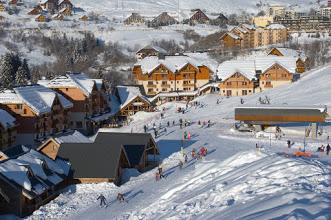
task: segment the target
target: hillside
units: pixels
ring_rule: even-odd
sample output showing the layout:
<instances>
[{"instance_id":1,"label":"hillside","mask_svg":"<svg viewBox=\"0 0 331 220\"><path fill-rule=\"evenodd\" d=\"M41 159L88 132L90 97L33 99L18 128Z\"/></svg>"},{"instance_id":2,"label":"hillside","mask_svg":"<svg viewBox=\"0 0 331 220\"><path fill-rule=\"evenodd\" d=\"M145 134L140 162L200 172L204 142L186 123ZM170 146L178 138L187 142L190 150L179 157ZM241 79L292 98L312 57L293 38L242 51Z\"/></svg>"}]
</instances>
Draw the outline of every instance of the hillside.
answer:
<instances>
[{"instance_id":1,"label":"hillside","mask_svg":"<svg viewBox=\"0 0 331 220\"><path fill-rule=\"evenodd\" d=\"M120 16L124 14L125 16L131 12L140 12L146 15L154 15L161 12L166 11L177 13L178 9L178 0L161 0L157 1L149 0L122 0L106 1L84 0L72 0L73 4L88 11L93 11L113 16ZM230 1L224 0L220 0L216 1L212 0L187 0L183 1L179 1L181 14L183 16L188 14L191 9L201 8L211 13L226 13L224 14L237 13L243 11L250 13L255 13L259 10L256 6L257 3L261 2L265 5L269 4L270 5L281 4L300 8L304 10L309 10L310 7L316 6L315 1L307 0L254 0L250 1L242 0L234 0ZM27 2L35 3L40 2L37 0L27 0Z\"/></svg>"},{"instance_id":2,"label":"hillside","mask_svg":"<svg viewBox=\"0 0 331 220\"><path fill-rule=\"evenodd\" d=\"M140 113L136 115L130 126L114 130L119 131L141 131L144 124L160 123L165 125L167 121L177 121L181 118L195 122L190 126L181 130L178 126L170 126L157 140L160 149L163 169L165 170L166 179L156 182L154 178L155 169L140 175L136 171L128 170L125 175L128 182L118 188L112 184L84 184L70 187L60 196L34 213L29 219L140 219L272 219L331 219L331 180L330 176L331 168L331 157L324 154L315 152L318 145L325 144L326 136L331 133L330 125L325 125L323 135L317 140L307 139L307 149L314 152L313 158L309 159L289 157L285 157L283 153L290 153L303 146L303 138L301 133L294 133L303 127L292 127L292 133L285 131L285 136L280 140L256 139L253 134L233 131L233 108L239 105L239 97L234 97L222 100L221 104L217 105L215 101L221 97L214 95L206 95L198 99L204 107L190 107L185 115L176 113L176 108L186 104L180 103L171 103L165 104L165 119L160 120L159 113ZM306 105L323 104L330 105L331 95L328 88L331 84L331 65L318 70L309 72L296 83L271 90L267 92L245 97L245 102L250 105L256 105L258 97L268 95L271 99L272 104ZM184 141L185 152L205 146L209 149L209 153L204 160L190 160L181 170L178 166L178 162L183 159L180 151L181 141L184 130L189 131L193 137L190 141ZM107 208L100 208L96 199L101 192L105 195L109 204ZM115 198L118 192L124 193L128 203L118 203ZM208 128L197 125L198 120L204 121L211 120L214 124ZM287 149L286 144L287 138L295 142L291 150ZM255 151L255 143L264 146L263 152Z\"/></svg>"}]
</instances>

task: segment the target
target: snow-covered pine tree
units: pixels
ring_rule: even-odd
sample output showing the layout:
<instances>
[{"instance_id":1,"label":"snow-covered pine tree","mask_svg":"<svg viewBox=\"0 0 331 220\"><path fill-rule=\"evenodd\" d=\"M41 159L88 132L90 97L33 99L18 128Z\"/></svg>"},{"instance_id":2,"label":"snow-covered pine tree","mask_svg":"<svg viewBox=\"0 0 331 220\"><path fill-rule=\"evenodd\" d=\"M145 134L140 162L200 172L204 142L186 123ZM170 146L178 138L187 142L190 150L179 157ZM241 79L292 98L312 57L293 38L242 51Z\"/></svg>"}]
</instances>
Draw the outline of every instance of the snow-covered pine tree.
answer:
<instances>
[{"instance_id":1,"label":"snow-covered pine tree","mask_svg":"<svg viewBox=\"0 0 331 220\"><path fill-rule=\"evenodd\" d=\"M1 89L12 89L15 84L15 69L13 59L13 55L9 53L6 53L2 58L0 63L1 63L0 73L1 83Z\"/></svg>"},{"instance_id":2,"label":"snow-covered pine tree","mask_svg":"<svg viewBox=\"0 0 331 220\"><path fill-rule=\"evenodd\" d=\"M16 86L23 86L28 84L28 78L27 73L24 69L23 66L20 66L17 71L16 73L15 80Z\"/></svg>"},{"instance_id":3,"label":"snow-covered pine tree","mask_svg":"<svg viewBox=\"0 0 331 220\"><path fill-rule=\"evenodd\" d=\"M22 67L24 71L26 76L27 76L27 80L31 80L31 73L30 69L28 65L28 63L26 59L23 59L22 66Z\"/></svg>"}]
</instances>

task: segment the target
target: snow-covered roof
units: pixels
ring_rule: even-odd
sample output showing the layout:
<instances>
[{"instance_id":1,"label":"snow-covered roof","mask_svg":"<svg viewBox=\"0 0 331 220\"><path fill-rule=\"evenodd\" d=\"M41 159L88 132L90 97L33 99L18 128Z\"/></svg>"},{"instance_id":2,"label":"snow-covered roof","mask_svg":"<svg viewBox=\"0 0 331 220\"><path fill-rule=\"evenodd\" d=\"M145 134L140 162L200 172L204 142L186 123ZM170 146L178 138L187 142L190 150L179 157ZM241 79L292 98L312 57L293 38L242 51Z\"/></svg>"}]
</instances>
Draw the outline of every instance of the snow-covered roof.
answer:
<instances>
[{"instance_id":1,"label":"snow-covered roof","mask_svg":"<svg viewBox=\"0 0 331 220\"><path fill-rule=\"evenodd\" d=\"M61 13L62 13L66 11L67 9L68 8L63 8L58 12Z\"/></svg>"},{"instance_id":2,"label":"snow-covered roof","mask_svg":"<svg viewBox=\"0 0 331 220\"><path fill-rule=\"evenodd\" d=\"M266 29L286 29L286 27L284 25L280 24L272 24L268 26L267 25Z\"/></svg>"},{"instance_id":3,"label":"snow-covered roof","mask_svg":"<svg viewBox=\"0 0 331 220\"><path fill-rule=\"evenodd\" d=\"M254 60L229 60L231 61L226 61L220 64L218 68L217 75L219 79L225 80L232 76L232 75L236 73L240 73L248 79L251 80L256 79L256 71L255 64Z\"/></svg>"},{"instance_id":4,"label":"snow-covered roof","mask_svg":"<svg viewBox=\"0 0 331 220\"><path fill-rule=\"evenodd\" d=\"M124 107L133 100L137 97L139 97L148 102L149 102L149 100L141 94L139 87L133 86L117 86L116 89L120 100L119 100L121 104L120 106L121 108Z\"/></svg>"},{"instance_id":5,"label":"snow-covered roof","mask_svg":"<svg viewBox=\"0 0 331 220\"><path fill-rule=\"evenodd\" d=\"M300 51L288 48L275 47L277 48L273 48L268 54L270 54L270 53L273 49L277 49L283 56L287 57L291 57L300 58L304 61L308 58L305 55L305 53Z\"/></svg>"},{"instance_id":6,"label":"snow-covered roof","mask_svg":"<svg viewBox=\"0 0 331 220\"><path fill-rule=\"evenodd\" d=\"M160 53L166 54L167 52L166 50L160 47L153 45L148 45L143 48L137 51L139 52L136 53L139 53L143 51L144 50L154 50Z\"/></svg>"},{"instance_id":7,"label":"snow-covered roof","mask_svg":"<svg viewBox=\"0 0 331 220\"><path fill-rule=\"evenodd\" d=\"M246 28L250 30L254 30L257 28L253 25L249 24L242 24L242 27Z\"/></svg>"},{"instance_id":8,"label":"snow-covered roof","mask_svg":"<svg viewBox=\"0 0 331 220\"><path fill-rule=\"evenodd\" d=\"M235 27L234 27L230 30L233 31L235 29L236 29L241 32L244 33L248 33L248 31L241 27L237 26Z\"/></svg>"},{"instance_id":9,"label":"snow-covered roof","mask_svg":"<svg viewBox=\"0 0 331 220\"><path fill-rule=\"evenodd\" d=\"M56 142L60 144L65 143L89 143L91 142L90 139L78 131L73 131L75 132L69 132L71 133L64 134L58 137L55 137Z\"/></svg>"},{"instance_id":10,"label":"snow-covered roof","mask_svg":"<svg viewBox=\"0 0 331 220\"><path fill-rule=\"evenodd\" d=\"M67 74L64 76L58 76L51 80L40 80L39 79L38 84L43 85L49 88L78 88L87 96L88 96L92 93L94 85L97 84L96 86L100 85L100 84L102 80L100 79L93 79L89 78L86 74L82 73L75 73L73 74Z\"/></svg>"},{"instance_id":11,"label":"snow-covered roof","mask_svg":"<svg viewBox=\"0 0 331 220\"><path fill-rule=\"evenodd\" d=\"M228 35L232 38L238 40L241 38L233 33L229 32L224 34L227 35Z\"/></svg>"},{"instance_id":12,"label":"snow-covered roof","mask_svg":"<svg viewBox=\"0 0 331 220\"><path fill-rule=\"evenodd\" d=\"M173 56L165 56L165 58L164 59L160 59L156 56L154 56L146 57L134 65L136 66L140 66L143 74L149 74L154 70L161 65L165 66L165 67L173 73L175 73L180 70L188 64L190 64L196 68L200 67L201 66L207 66L200 61L194 58L188 56L182 55L177 55Z\"/></svg>"},{"instance_id":13,"label":"snow-covered roof","mask_svg":"<svg viewBox=\"0 0 331 220\"><path fill-rule=\"evenodd\" d=\"M281 106L271 105L266 106L265 105L261 106L242 106L237 108L244 109L275 109L279 110L286 109L306 110L317 110L323 113L327 111L327 107L325 106L291 106L285 105Z\"/></svg>"},{"instance_id":14,"label":"snow-covered roof","mask_svg":"<svg viewBox=\"0 0 331 220\"><path fill-rule=\"evenodd\" d=\"M0 92L0 103L3 104L23 104L23 102L13 90L6 90L2 92Z\"/></svg>"},{"instance_id":15,"label":"snow-covered roof","mask_svg":"<svg viewBox=\"0 0 331 220\"><path fill-rule=\"evenodd\" d=\"M16 126L15 125L16 119L7 112L4 110L0 109L0 124L6 129L12 127Z\"/></svg>"},{"instance_id":16,"label":"snow-covered roof","mask_svg":"<svg viewBox=\"0 0 331 220\"><path fill-rule=\"evenodd\" d=\"M40 181L36 182L31 182L29 178L28 169L31 169L32 173L37 177L43 180L43 181L47 181L55 185L63 181L63 178L59 175L67 175L66 171L57 163L46 156L32 149L27 148L23 146L22 147L25 152L16 158L9 159L0 163L0 170L1 174L10 180L13 181L28 191L32 191L38 194L42 194L46 189L47 191L48 186ZM51 172L46 172L45 167L42 165L46 165Z\"/></svg>"},{"instance_id":17,"label":"snow-covered roof","mask_svg":"<svg viewBox=\"0 0 331 220\"><path fill-rule=\"evenodd\" d=\"M285 68L291 73L296 73L297 66L296 64L297 58L293 57L272 56L264 56L262 57L257 57L255 58L255 62L256 70L260 70L263 73L265 71L273 65L277 63L278 64Z\"/></svg>"},{"instance_id":18,"label":"snow-covered roof","mask_svg":"<svg viewBox=\"0 0 331 220\"><path fill-rule=\"evenodd\" d=\"M51 109L54 101L56 97L58 97L62 106L65 108L70 108L74 105L72 103L61 95L54 91L50 89L40 85L34 85L32 86L27 86L15 88L14 89L19 99L23 100L23 102L29 106L35 113L39 115L45 113L51 112Z\"/></svg>"}]
</instances>

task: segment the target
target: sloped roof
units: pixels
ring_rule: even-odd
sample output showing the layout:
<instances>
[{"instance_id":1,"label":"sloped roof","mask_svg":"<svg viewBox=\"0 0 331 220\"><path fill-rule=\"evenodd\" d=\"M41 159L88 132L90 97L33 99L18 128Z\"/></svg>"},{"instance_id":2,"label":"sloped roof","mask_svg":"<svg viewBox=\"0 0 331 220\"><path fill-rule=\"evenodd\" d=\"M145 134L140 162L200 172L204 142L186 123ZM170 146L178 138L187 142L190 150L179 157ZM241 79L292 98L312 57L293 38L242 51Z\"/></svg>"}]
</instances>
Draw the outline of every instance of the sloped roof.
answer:
<instances>
[{"instance_id":1,"label":"sloped roof","mask_svg":"<svg viewBox=\"0 0 331 220\"><path fill-rule=\"evenodd\" d=\"M146 57L134 65L136 66L140 66L143 74L149 74L154 70L161 65L165 66L165 67L173 73L175 73L180 70L187 65L190 64L196 68L200 67L201 66L205 66L203 62L191 57L183 55L177 55L173 56L165 56L165 58L164 59L160 59L156 56L154 56Z\"/></svg>"},{"instance_id":2,"label":"sloped roof","mask_svg":"<svg viewBox=\"0 0 331 220\"><path fill-rule=\"evenodd\" d=\"M286 27L284 25L280 24L272 24L268 26L267 25L266 29L286 29Z\"/></svg>"},{"instance_id":3,"label":"sloped roof","mask_svg":"<svg viewBox=\"0 0 331 220\"><path fill-rule=\"evenodd\" d=\"M255 60L256 70L260 70L262 73L272 66L273 65L277 63L278 64L282 66L286 69L291 73L295 73L297 68L296 61L298 60L294 57L290 57L274 56L265 56L261 57L256 57Z\"/></svg>"},{"instance_id":4,"label":"sloped roof","mask_svg":"<svg viewBox=\"0 0 331 220\"><path fill-rule=\"evenodd\" d=\"M79 88L85 95L89 96L92 92L95 85L97 86L97 88L101 87L101 79L93 79L89 78L86 74L82 73L74 73L72 74L67 74L63 76L59 76L54 78L51 80L39 80L38 83L39 84L43 85L49 88L57 88L62 87L75 88Z\"/></svg>"},{"instance_id":5,"label":"sloped roof","mask_svg":"<svg viewBox=\"0 0 331 220\"><path fill-rule=\"evenodd\" d=\"M4 110L0 109L0 124L6 129L12 127L14 127L15 126L16 118L15 118L9 114L9 113Z\"/></svg>"},{"instance_id":6,"label":"sloped roof","mask_svg":"<svg viewBox=\"0 0 331 220\"><path fill-rule=\"evenodd\" d=\"M65 174L64 170L52 160L40 153L34 150L23 147L22 146L23 152L21 155L15 156L11 156L10 159L0 162L0 169L1 175L14 182L26 190L33 192L39 195L46 191L49 187L37 179L35 179L32 182L28 176L28 168L30 168L33 174L39 178L51 184L55 185L63 181L63 177L59 176ZM43 161L52 172L53 173L46 173L42 166Z\"/></svg>"},{"instance_id":7,"label":"sloped roof","mask_svg":"<svg viewBox=\"0 0 331 220\"><path fill-rule=\"evenodd\" d=\"M217 74L218 78L222 79L223 81L227 79L236 73L240 73L245 77L250 80L256 79L256 71L255 64L254 60L229 60L231 61L226 61L220 64L218 68Z\"/></svg>"},{"instance_id":8,"label":"sloped roof","mask_svg":"<svg viewBox=\"0 0 331 220\"><path fill-rule=\"evenodd\" d=\"M119 96L120 106L122 108L124 107L133 100L138 97L142 98L144 100L149 103L149 100L141 94L140 88L135 86L117 86L116 88L118 96Z\"/></svg>"},{"instance_id":9,"label":"sloped roof","mask_svg":"<svg viewBox=\"0 0 331 220\"><path fill-rule=\"evenodd\" d=\"M144 50L154 50L160 53L167 54L167 51L164 49L160 47L153 45L148 45L144 47L137 51L137 53L140 53Z\"/></svg>"},{"instance_id":10,"label":"sloped roof","mask_svg":"<svg viewBox=\"0 0 331 220\"><path fill-rule=\"evenodd\" d=\"M31 86L27 86L14 88L15 93L16 93L18 98L20 99L26 104L38 115L45 113L51 112L51 109L54 101L56 97L58 97L61 104L64 108L70 108L74 105L72 103L61 95L54 91L50 89L40 85L35 85Z\"/></svg>"},{"instance_id":11,"label":"sloped roof","mask_svg":"<svg viewBox=\"0 0 331 220\"><path fill-rule=\"evenodd\" d=\"M273 54L269 54L273 51L271 50L277 49L283 56L288 57L290 57L301 58L304 62L307 58L304 52L288 48L275 47L277 48L272 48L268 54L268 55L272 55Z\"/></svg>"},{"instance_id":12,"label":"sloped roof","mask_svg":"<svg viewBox=\"0 0 331 220\"><path fill-rule=\"evenodd\" d=\"M54 137L55 141L60 144L65 143L91 143L92 141L87 137L78 131L75 130L61 135L56 137Z\"/></svg>"}]
</instances>

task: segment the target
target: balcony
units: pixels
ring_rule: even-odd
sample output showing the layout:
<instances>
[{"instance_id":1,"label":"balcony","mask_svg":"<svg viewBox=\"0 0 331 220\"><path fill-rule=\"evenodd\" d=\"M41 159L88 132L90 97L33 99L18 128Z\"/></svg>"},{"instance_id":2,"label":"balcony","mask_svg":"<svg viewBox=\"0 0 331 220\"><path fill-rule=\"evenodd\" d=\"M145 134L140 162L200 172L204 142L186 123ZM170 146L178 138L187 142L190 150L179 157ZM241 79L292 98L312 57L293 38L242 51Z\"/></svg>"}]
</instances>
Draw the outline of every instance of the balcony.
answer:
<instances>
[{"instance_id":1,"label":"balcony","mask_svg":"<svg viewBox=\"0 0 331 220\"><path fill-rule=\"evenodd\" d=\"M194 87L194 84L192 83L186 83L188 84L183 84L183 87Z\"/></svg>"},{"instance_id":2,"label":"balcony","mask_svg":"<svg viewBox=\"0 0 331 220\"><path fill-rule=\"evenodd\" d=\"M154 84L147 84L147 88L155 88L158 87Z\"/></svg>"},{"instance_id":3,"label":"balcony","mask_svg":"<svg viewBox=\"0 0 331 220\"><path fill-rule=\"evenodd\" d=\"M164 88L170 88L170 85L168 84L161 84L161 87Z\"/></svg>"}]
</instances>

